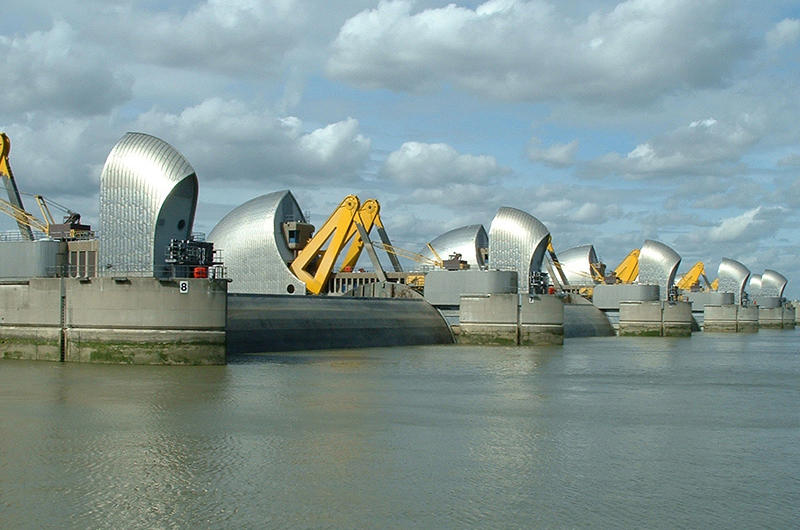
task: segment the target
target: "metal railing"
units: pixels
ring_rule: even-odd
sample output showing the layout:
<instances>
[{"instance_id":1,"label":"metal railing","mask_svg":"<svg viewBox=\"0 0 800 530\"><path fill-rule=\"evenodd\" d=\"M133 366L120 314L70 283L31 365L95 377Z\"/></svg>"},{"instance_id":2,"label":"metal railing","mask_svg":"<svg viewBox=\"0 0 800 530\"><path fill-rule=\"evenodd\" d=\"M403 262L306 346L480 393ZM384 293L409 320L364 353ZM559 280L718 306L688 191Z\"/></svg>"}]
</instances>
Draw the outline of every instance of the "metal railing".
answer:
<instances>
[{"instance_id":1,"label":"metal railing","mask_svg":"<svg viewBox=\"0 0 800 530\"><path fill-rule=\"evenodd\" d=\"M91 267L72 265L51 266L47 268L47 277L90 278L97 277L132 278L153 277L161 279L196 278L227 280L227 268L222 265L204 266L167 264L155 270L151 269L115 269L95 270Z\"/></svg>"}]
</instances>

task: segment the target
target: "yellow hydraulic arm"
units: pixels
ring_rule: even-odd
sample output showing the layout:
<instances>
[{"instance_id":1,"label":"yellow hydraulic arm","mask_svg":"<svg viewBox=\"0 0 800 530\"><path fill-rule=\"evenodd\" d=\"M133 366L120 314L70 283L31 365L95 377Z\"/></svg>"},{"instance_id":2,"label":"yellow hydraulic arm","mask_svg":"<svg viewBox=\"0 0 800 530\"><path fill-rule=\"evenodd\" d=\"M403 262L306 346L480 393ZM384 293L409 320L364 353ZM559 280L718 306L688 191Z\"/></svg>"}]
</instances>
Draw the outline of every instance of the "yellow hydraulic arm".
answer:
<instances>
[{"instance_id":1,"label":"yellow hydraulic arm","mask_svg":"<svg viewBox=\"0 0 800 530\"><path fill-rule=\"evenodd\" d=\"M383 246L393 247L380 217L380 203L375 199L367 199L361 206L354 219L345 241L345 245L353 238L341 266L342 271L352 270L355 266L366 243L363 237L358 225L363 228L363 233L368 237L372 227L376 227ZM395 254L387 251L388 256L396 272L402 272L402 267ZM381 267L373 250L368 248L370 258L377 269Z\"/></svg>"},{"instance_id":2,"label":"yellow hydraulic arm","mask_svg":"<svg viewBox=\"0 0 800 530\"><path fill-rule=\"evenodd\" d=\"M618 283L623 283L628 284L634 282L638 276L639 270L639 261L640 249L633 249L623 260L614 271Z\"/></svg>"},{"instance_id":3,"label":"yellow hydraulic arm","mask_svg":"<svg viewBox=\"0 0 800 530\"><path fill-rule=\"evenodd\" d=\"M56 223L49 208L43 196L39 195L34 195L35 199L46 222L51 225Z\"/></svg>"},{"instance_id":4,"label":"yellow hydraulic arm","mask_svg":"<svg viewBox=\"0 0 800 530\"><path fill-rule=\"evenodd\" d=\"M718 279L713 282L709 282L704 269L704 263L699 261L690 268L690 270L675 284L679 289L686 290L691 290L691 288L699 283L699 279L703 278L707 289L716 290L715 282L718 286Z\"/></svg>"},{"instance_id":5,"label":"yellow hydraulic arm","mask_svg":"<svg viewBox=\"0 0 800 530\"><path fill-rule=\"evenodd\" d=\"M34 239L30 223L26 221L27 217L34 218L26 212L25 212L17 186L12 173L9 161L10 145L10 141L8 137L5 133L0 133L0 176L7 191L9 200L2 207L2 211L16 219L21 234L23 238L31 241ZM38 226L33 226L38 230Z\"/></svg>"},{"instance_id":6,"label":"yellow hydraulic arm","mask_svg":"<svg viewBox=\"0 0 800 530\"><path fill-rule=\"evenodd\" d=\"M676 284L677 287L682 290L690 290L694 285L698 284L701 275L705 275L703 262L699 261L693 265L688 272L684 274Z\"/></svg>"},{"instance_id":7,"label":"yellow hydraulic arm","mask_svg":"<svg viewBox=\"0 0 800 530\"><path fill-rule=\"evenodd\" d=\"M435 259L434 264L439 267L442 268L444 267L442 259L438 253L434 248L430 242L426 243L426 245L429 250L430 250Z\"/></svg>"},{"instance_id":8,"label":"yellow hydraulic arm","mask_svg":"<svg viewBox=\"0 0 800 530\"><path fill-rule=\"evenodd\" d=\"M364 247L364 241L359 234L358 229L355 223L360 222L368 234L374 225L382 226L379 214L380 206L377 200L373 199L367 199L360 207L354 219L354 223L350 227L344 242L344 246L352 239L352 243L349 247L342 264L341 270L352 270L359 258Z\"/></svg>"},{"instance_id":9,"label":"yellow hydraulic arm","mask_svg":"<svg viewBox=\"0 0 800 530\"><path fill-rule=\"evenodd\" d=\"M569 285L568 281L560 263L556 255L554 248L552 244L552 238L548 242L547 250L549 254L553 264L558 274L563 285Z\"/></svg>"},{"instance_id":10,"label":"yellow hydraulic arm","mask_svg":"<svg viewBox=\"0 0 800 530\"><path fill-rule=\"evenodd\" d=\"M7 201L0 199L0 212L4 213L15 219L22 232L23 226L29 234L32 229L49 235L49 225L46 223L41 221L28 212L19 208ZM24 233L22 237L26 237ZM33 237L31 233L31 241Z\"/></svg>"},{"instance_id":11,"label":"yellow hydraulic arm","mask_svg":"<svg viewBox=\"0 0 800 530\"><path fill-rule=\"evenodd\" d=\"M298 279L304 282L308 291L314 294L320 294L325 287L338 257L345 246L353 224L354 218L357 214L360 206L359 199L354 195L348 195L340 204L323 225L300 252L290 266L292 271ZM321 248L328 242L326 249Z\"/></svg>"}]
</instances>

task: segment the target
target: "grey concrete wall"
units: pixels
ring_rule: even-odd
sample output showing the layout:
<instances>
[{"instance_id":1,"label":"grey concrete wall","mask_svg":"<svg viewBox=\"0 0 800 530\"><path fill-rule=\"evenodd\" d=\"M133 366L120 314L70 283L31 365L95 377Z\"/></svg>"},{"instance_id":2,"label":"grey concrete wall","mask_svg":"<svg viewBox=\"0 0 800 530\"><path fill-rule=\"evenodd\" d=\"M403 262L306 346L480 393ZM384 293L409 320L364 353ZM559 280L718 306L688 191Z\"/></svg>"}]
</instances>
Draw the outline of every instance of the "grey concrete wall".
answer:
<instances>
[{"instance_id":1,"label":"grey concrete wall","mask_svg":"<svg viewBox=\"0 0 800 530\"><path fill-rule=\"evenodd\" d=\"M685 291L681 294L692 304L692 311L703 313L705 305L711 305L720 306L734 304L734 293L724 292L711 292L699 291L697 292Z\"/></svg>"},{"instance_id":2,"label":"grey concrete wall","mask_svg":"<svg viewBox=\"0 0 800 530\"><path fill-rule=\"evenodd\" d=\"M7 279L27 279L31 277L51 277L55 275L57 267L66 263L66 243L53 240L39 240L35 241L0 241L0 278Z\"/></svg>"},{"instance_id":3,"label":"grey concrete wall","mask_svg":"<svg viewBox=\"0 0 800 530\"><path fill-rule=\"evenodd\" d=\"M636 336L661 336L662 330L662 305L660 301L648 301L646 302L621 302L619 306L619 336L631 335Z\"/></svg>"},{"instance_id":4,"label":"grey concrete wall","mask_svg":"<svg viewBox=\"0 0 800 530\"><path fill-rule=\"evenodd\" d=\"M563 344L564 336L564 302L560 298L550 295L535 295L531 296L522 296L519 313L519 345L526 345Z\"/></svg>"},{"instance_id":5,"label":"grey concrete wall","mask_svg":"<svg viewBox=\"0 0 800 530\"><path fill-rule=\"evenodd\" d=\"M738 332L738 306L733 304L728 304L724 305L704 305L704 326L703 330L707 332Z\"/></svg>"},{"instance_id":6,"label":"grey concrete wall","mask_svg":"<svg viewBox=\"0 0 800 530\"><path fill-rule=\"evenodd\" d=\"M756 306L738 306L737 313L737 331L750 333L757 332L759 328L759 308Z\"/></svg>"},{"instance_id":7,"label":"grey concrete wall","mask_svg":"<svg viewBox=\"0 0 800 530\"><path fill-rule=\"evenodd\" d=\"M73 328L66 331L66 344L65 361L70 362L112 363L119 364L169 364L192 365L211 365L226 364L226 339L224 331L172 329L115 329L111 331L107 328Z\"/></svg>"},{"instance_id":8,"label":"grey concrete wall","mask_svg":"<svg viewBox=\"0 0 800 530\"><path fill-rule=\"evenodd\" d=\"M425 274L424 298L434 306L459 306L461 295L484 295L492 293L517 293L517 273L513 271L460 270L456 271L433 270Z\"/></svg>"},{"instance_id":9,"label":"grey concrete wall","mask_svg":"<svg viewBox=\"0 0 800 530\"><path fill-rule=\"evenodd\" d=\"M795 327L796 323L796 310L794 306L790 304L784 305L783 316L783 328L790 329Z\"/></svg>"},{"instance_id":10,"label":"grey concrete wall","mask_svg":"<svg viewBox=\"0 0 800 530\"><path fill-rule=\"evenodd\" d=\"M796 324L796 308L793 304L789 303L784 305L783 318L783 328L794 328Z\"/></svg>"},{"instance_id":11,"label":"grey concrete wall","mask_svg":"<svg viewBox=\"0 0 800 530\"><path fill-rule=\"evenodd\" d=\"M674 302L663 302L662 320L663 330L662 332L664 336L690 336L693 328L693 321L691 303L682 301Z\"/></svg>"},{"instance_id":12,"label":"grey concrete wall","mask_svg":"<svg viewBox=\"0 0 800 530\"><path fill-rule=\"evenodd\" d=\"M775 296L760 296L757 298L758 306L762 308L776 308L781 307L782 303L782 298Z\"/></svg>"},{"instance_id":13,"label":"grey concrete wall","mask_svg":"<svg viewBox=\"0 0 800 530\"><path fill-rule=\"evenodd\" d=\"M71 280L66 283L67 305L66 309L67 327L77 327L138 329L160 329L209 330L224 331L226 323L225 312L227 294L224 282L202 279L188 279L188 292L179 292L179 281L162 281L151 278L130 278L126 281L119 281L106 277L99 277L82 282Z\"/></svg>"},{"instance_id":14,"label":"grey concrete wall","mask_svg":"<svg viewBox=\"0 0 800 530\"><path fill-rule=\"evenodd\" d=\"M188 290L181 293L178 282L161 282L152 278L134 278L124 281L116 281L110 278L94 278L89 281L72 278L33 278L26 282L14 283L0 283L0 345L4 358L60 360L79 362L101 362L157 364L225 364L226 282L201 279L187 279ZM64 310L62 320L62 293Z\"/></svg>"},{"instance_id":15,"label":"grey concrete wall","mask_svg":"<svg viewBox=\"0 0 800 530\"><path fill-rule=\"evenodd\" d=\"M50 361L59 361L61 357L61 328L56 326L0 326L0 358L9 359L20 359Z\"/></svg>"},{"instance_id":16,"label":"grey concrete wall","mask_svg":"<svg viewBox=\"0 0 800 530\"><path fill-rule=\"evenodd\" d=\"M0 357L10 359L22 359L58 361L61 357L61 346L60 291L58 279L32 278L30 280L17 282L0 281Z\"/></svg>"},{"instance_id":17,"label":"grey concrete wall","mask_svg":"<svg viewBox=\"0 0 800 530\"><path fill-rule=\"evenodd\" d=\"M621 302L634 302L659 301L659 285L619 284L609 285L601 284L594 286L592 300L593 304L600 309L607 310L619 310Z\"/></svg>"},{"instance_id":18,"label":"grey concrete wall","mask_svg":"<svg viewBox=\"0 0 800 530\"><path fill-rule=\"evenodd\" d=\"M763 307L759 306L758 309L759 316L758 321L760 328L783 328L783 307Z\"/></svg>"},{"instance_id":19,"label":"grey concrete wall","mask_svg":"<svg viewBox=\"0 0 800 530\"><path fill-rule=\"evenodd\" d=\"M620 336L687 336L691 335L694 321L692 317L691 305L685 301L666 302L624 302L620 304L619 331Z\"/></svg>"},{"instance_id":20,"label":"grey concrete wall","mask_svg":"<svg viewBox=\"0 0 800 530\"><path fill-rule=\"evenodd\" d=\"M476 344L515 344L532 345L563 344L564 330L564 303L560 298L550 295L538 295L530 298L526 293L522 295L503 293L485 295L463 295L461 299L459 319L459 343Z\"/></svg>"},{"instance_id":21,"label":"grey concrete wall","mask_svg":"<svg viewBox=\"0 0 800 530\"><path fill-rule=\"evenodd\" d=\"M345 348L453 343L452 335L442 316L423 299L370 298L310 296L231 294L228 298L227 337L229 354L246 354L313 349Z\"/></svg>"},{"instance_id":22,"label":"grey concrete wall","mask_svg":"<svg viewBox=\"0 0 800 530\"><path fill-rule=\"evenodd\" d=\"M30 280L17 282L0 282L0 326L50 326L61 327L60 308L60 302L61 292L59 279L31 278Z\"/></svg>"},{"instance_id":23,"label":"grey concrete wall","mask_svg":"<svg viewBox=\"0 0 800 530\"><path fill-rule=\"evenodd\" d=\"M519 294L503 294L474 295L463 295L460 300L459 321L460 332L458 337L459 343L480 344L507 344L514 345L518 344L519 338L518 320L519 316Z\"/></svg>"}]
</instances>

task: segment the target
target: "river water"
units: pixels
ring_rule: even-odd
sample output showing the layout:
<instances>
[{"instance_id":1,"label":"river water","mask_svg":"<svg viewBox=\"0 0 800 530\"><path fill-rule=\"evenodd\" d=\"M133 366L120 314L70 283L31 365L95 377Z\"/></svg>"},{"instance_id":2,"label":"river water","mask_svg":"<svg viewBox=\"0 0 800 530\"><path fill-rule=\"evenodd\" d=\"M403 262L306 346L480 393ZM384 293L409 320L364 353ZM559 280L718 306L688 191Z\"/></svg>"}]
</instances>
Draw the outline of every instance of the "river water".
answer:
<instances>
[{"instance_id":1,"label":"river water","mask_svg":"<svg viewBox=\"0 0 800 530\"><path fill-rule=\"evenodd\" d=\"M129 528L133 527L318 528L740 527L796 527L800 521L800 331L762 331L754 335L696 334L689 339L617 338L568 339L562 348L500 348L445 346L294 353L239 359L224 367L157 367L84 365L0 360L0 528Z\"/></svg>"}]
</instances>

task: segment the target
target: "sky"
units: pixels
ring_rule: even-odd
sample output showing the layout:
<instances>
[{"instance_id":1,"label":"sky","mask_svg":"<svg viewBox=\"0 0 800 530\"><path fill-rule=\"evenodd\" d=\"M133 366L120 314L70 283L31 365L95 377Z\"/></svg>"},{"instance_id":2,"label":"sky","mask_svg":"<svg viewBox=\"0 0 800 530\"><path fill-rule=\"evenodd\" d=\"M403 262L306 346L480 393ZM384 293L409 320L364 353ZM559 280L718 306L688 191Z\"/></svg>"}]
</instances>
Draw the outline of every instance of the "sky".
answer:
<instances>
[{"instance_id":1,"label":"sky","mask_svg":"<svg viewBox=\"0 0 800 530\"><path fill-rule=\"evenodd\" d=\"M99 177L108 152L126 131L147 132L172 144L193 165L201 185L194 230L208 233L227 212L253 197L288 188L318 227L348 193L380 200L382 220L395 245L415 251L446 230L469 224L489 226L498 208L508 205L529 212L549 227L556 250L592 243L602 261L613 267L648 238L668 244L682 256L681 272L702 260L712 280L723 257L739 260L757 274L772 268L789 278L785 296L800 298L800 126L800 4L795 1L598 0L382 1L336 0L80 1L6 0L0 20L0 129L11 137L11 164L20 190L42 195L83 214L83 221L97 224ZM14 229L14 222L4 218L0 229Z\"/></svg>"}]
</instances>

